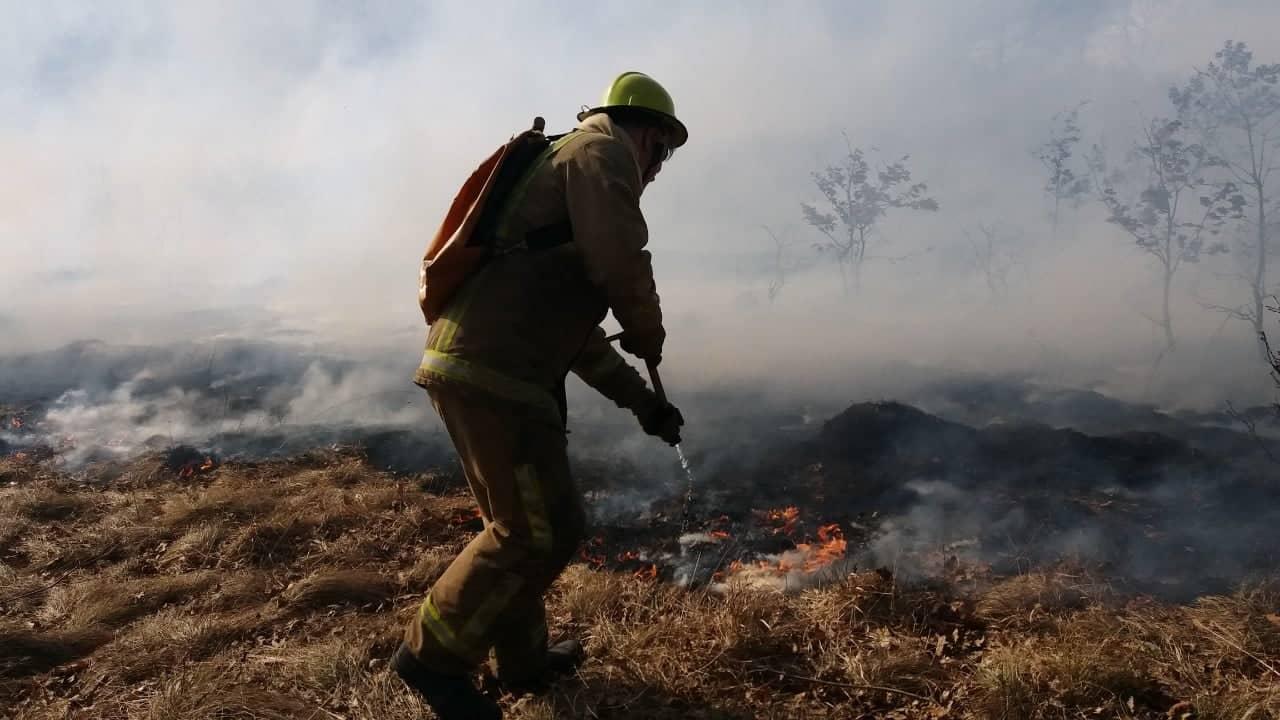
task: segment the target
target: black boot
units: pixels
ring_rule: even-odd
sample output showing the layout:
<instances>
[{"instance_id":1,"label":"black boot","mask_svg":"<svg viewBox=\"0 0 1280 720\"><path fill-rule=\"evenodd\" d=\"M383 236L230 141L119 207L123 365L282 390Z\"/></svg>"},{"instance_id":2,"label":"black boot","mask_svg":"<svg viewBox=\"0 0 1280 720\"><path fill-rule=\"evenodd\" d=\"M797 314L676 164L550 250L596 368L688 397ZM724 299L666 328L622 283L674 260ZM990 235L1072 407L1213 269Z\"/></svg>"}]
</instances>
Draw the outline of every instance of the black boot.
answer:
<instances>
[{"instance_id":1,"label":"black boot","mask_svg":"<svg viewBox=\"0 0 1280 720\"><path fill-rule=\"evenodd\" d=\"M547 652L546 668L548 672L558 675L567 675L575 672L585 659L585 650L577 639L567 639L554 644L548 647Z\"/></svg>"},{"instance_id":2,"label":"black boot","mask_svg":"<svg viewBox=\"0 0 1280 720\"><path fill-rule=\"evenodd\" d=\"M502 712L495 702L481 693L466 676L440 673L429 669L416 658L406 645L401 644L391 661L391 667L408 686L418 692L426 703L435 713L440 720L501 720Z\"/></svg>"},{"instance_id":3,"label":"black boot","mask_svg":"<svg viewBox=\"0 0 1280 720\"><path fill-rule=\"evenodd\" d=\"M547 647L544 661L541 667L532 672L518 672L507 666L500 666L492 677L484 682L486 688L517 695L528 694L542 694L558 676L572 674L586 658L581 642L570 638Z\"/></svg>"}]
</instances>

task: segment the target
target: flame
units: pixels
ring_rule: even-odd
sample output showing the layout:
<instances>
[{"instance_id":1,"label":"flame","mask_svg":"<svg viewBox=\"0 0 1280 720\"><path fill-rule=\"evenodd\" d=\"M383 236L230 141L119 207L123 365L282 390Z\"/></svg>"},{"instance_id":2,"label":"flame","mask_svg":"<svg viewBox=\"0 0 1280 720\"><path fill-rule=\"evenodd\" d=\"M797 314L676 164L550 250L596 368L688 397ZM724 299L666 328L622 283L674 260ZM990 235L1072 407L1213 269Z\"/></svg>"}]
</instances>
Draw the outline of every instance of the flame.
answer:
<instances>
[{"instance_id":1,"label":"flame","mask_svg":"<svg viewBox=\"0 0 1280 720\"><path fill-rule=\"evenodd\" d=\"M717 530L709 531L708 535L714 539L721 540L730 538L730 534L726 531Z\"/></svg>"},{"instance_id":2,"label":"flame","mask_svg":"<svg viewBox=\"0 0 1280 720\"><path fill-rule=\"evenodd\" d=\"M744 562L740 560L733 560L725 570L713 574L713 581L720 582L732 576L744 577L751 581L773 582L771 579L787 576L792 573L813 573L844 557L847 550L847 543L839 523L829 523L821 526L816 530L816 540L796 543L794 548L771 558ZM792 534L799 519L798 508L789 507L766 512L764 518L778 525L773 532Z\"/></svg>"},{"instance_id":3,"label":"flame","mask_svg":"<svg viewBox=\"0 0 1280 720\"><path fill-rule=\"evenodd\" d=\"M766 517L768 521L777 525L773 530L774 534L785 534L790 535L794 533L796 524L799 519L799 509L795 506L789 506L779 509L773 509L768 511Z\"/></svg>"},{"instance_id":4,"label":"flame","mask_svg":"<svg viewBox=\"0 0 1280 720\"><path fill-rule=\"evenodd\" d=\"M178 474L179 478L189 478L198 473L208 472L216 467L216 463L211 456L205 456L202 463L198 464L194 460L186 463L179 469Z\"/></svg>"},{"instance_id":5,"label":"flame","mask_svg":"<svg viewBox=\"0 0 1280 720\"><path fill-rule=\"evenodd\" d=\"M478 519L483 520L483 516L479 506L468 511L460 511L453 516L450 521L452 525L457 526L464 525Z\"/></svg>"},{"instance_id":6,"label":"flame","mask_svg":"<svg viewBox=\"0 0 1280 720\"><path fill-rule=\"evenodd\" d=\"M639 555L636 551L629 550L619 554L617 558L619 562L637 561L641 559Z\"/></svg>"},{"instance_id":7,"label":"flame","mask_svg":"<svg viewBox=\"0 0 1280 720\"><path fill-rule=\"evenodd\" d=\"M592 566L593 569L598 569L604 566L607 561L607 557L599 552L604 542L603 536L597 535L586 542L580 551L580 556L583 561Z\"/></svg>"},{"instance_id":8,"label":"flame","mask_svg":"<svg viewBox=\"0 0 1280 720\"><path fill-rule=\"evenodd\" d=\"M13 416L10 420L10 425L11 429L16 430L21 430L24 426L24 422L22 418L18 416Z\"/></svg>"},{"instance_id":9,"label":"flame","mask_svg":"<svg viewBox=\"0 0 1280 720\"><path fill-rule=\"evenodd\" d=\"M658 575L658 570L656 564L650 564L648 567L637 571L633 574L637 579L650 580L656 580Z\"/></svg>"},{"instance_id":10,"label":"flame","mask_svg":"<svg viewBox=\"0 0 1280 720\"><path fill-rule=\"evenodd\" d=\"M796 549L806 554L801 567L806 572L812 572L822 568L843 557L847 549L847 543L838 524L833 523L819 527L817 532L818 542L814 544L806 543L798 543Z\"/></svg>"}]
</instances>

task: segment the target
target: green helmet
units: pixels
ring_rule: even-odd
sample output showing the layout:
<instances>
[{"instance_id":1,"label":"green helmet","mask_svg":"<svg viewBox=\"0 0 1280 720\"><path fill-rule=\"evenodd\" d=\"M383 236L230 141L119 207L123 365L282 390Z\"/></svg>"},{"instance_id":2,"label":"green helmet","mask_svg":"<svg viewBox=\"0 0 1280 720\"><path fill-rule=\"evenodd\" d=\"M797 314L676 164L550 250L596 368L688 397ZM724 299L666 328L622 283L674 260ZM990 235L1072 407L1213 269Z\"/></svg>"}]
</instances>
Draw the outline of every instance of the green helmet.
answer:
<instances>
[{"instance_id":1,"label":"green helmet","mask_svg":"<svg viewBox=\"0 0 1280 720\"><path fill-rule=\"evenodd\" d=\"M605 91L599 105L582 111L577 117L580 121L591 115L614 109L626 108L631 112L635 112L649 117L672 130L672 149L682 146L687 141L688 135L687 127L675 116L674 104L670 95L660 84L647 75L639 72L630 71L620 74Z\"/></svg>"}]
</instances>

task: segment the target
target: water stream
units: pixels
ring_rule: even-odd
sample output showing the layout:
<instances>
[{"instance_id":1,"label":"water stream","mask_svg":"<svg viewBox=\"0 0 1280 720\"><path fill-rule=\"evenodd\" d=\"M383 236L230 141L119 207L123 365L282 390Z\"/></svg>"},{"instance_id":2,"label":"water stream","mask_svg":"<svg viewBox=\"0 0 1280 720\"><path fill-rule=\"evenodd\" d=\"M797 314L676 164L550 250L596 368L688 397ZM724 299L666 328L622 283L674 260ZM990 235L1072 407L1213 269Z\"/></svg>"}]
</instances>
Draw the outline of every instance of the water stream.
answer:
<instances>
[{"instance_id":1,"label":"water stream","mask_svg":"<svg viewBox=\"0 0 1280 720\"><path fill-rule=\"evenodd\" d=\"M675 448L682 467L684 469L687 479L687 485L683 508L681 526L682 532L687 529L693 499L695 480L690 464L684 453L680 444L675 444Z\"/></svg>"}]
</instances>

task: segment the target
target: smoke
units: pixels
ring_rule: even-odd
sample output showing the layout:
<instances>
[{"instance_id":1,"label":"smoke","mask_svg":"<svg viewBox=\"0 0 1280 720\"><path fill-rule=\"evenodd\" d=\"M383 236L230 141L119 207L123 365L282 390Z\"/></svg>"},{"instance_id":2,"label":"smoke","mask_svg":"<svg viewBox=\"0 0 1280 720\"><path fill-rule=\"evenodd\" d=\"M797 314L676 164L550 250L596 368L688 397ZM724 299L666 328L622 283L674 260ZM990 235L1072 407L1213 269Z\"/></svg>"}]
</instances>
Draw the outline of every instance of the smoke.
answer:
<instances>
[{"instance_id":1,"label":"smoke","mask_svg":"<svg viewBox=\"0 0 1280 720\"><path fill-rule=\"evenodd\" d=\"M129 458L149 450L180 445L196 446L221 455L259 457L361 437L395 428L419 434L440 434L440 425L420 389L411 384L412 361L370 357L353 358L274 343L220 342L137 347L81 343L41 354L12 356L0 362L0 370L9 382L4 403L21 421L22 429L11 428L3 440L15 448L45 445L58 451L60 461L73 470L98 460Z\"/></svg>"},{"instance_id":2,"label":"smoke","mask_svg":"<svg viewBox=\"0 0 1280 720\"><path fill-rule=\"evenodd\" d=\"M643 198L670 332L669 377L688 391L724 378L820 393L829 383L865 390L865 369L912 362L965 370L1038 373L1182 407L1245 400L1260 389L1244 370L1257 364L1247 327L1200 308L1197 296L1228 304L1239 289L1228 258L1189 268L1179 277L1175 308L1182 344L1152 377L1156 279L1142 256L1092 203L1066 213L1058 238L1048 232L1043 170L1032 155L1054 113L1085 98L1085 138L1122 151L1147 116L1164 111L1166 89L1206 62L1226 38L1248 41L1262 62L1280 55L1271 27L1280 17L1271 2L1022 3L992 0L960 6L921 2L670 8L636 24L630 4L604 3L570 13L517 8L498 17L466 3L384 4L356 13L329 4L291 3L267 14L251 3L220 3L216 9L141 5L29 7L11 14L0 73L0 142L11 170L0 194L0 293L7 351L48 349L86 337L142 346L230 336L387 353L411 352L422 340L413 291L421 249L460 180L492 147L540 113L561 130L618 70L643 68L668 84L694 137ZM904 155L943 207L939 213L891 213L878 229L860 292L845 297L834 265L809 249L821 237L802 222L799 205L817 197L809 176L845 151L842 135L888 159ZM1009 298L995 301L967 256L964 233L980 223L999 223L1020 262L1011 272ZM788 240L794 269L772 303L767 296L775 251L766 224ZM545 38L566 34L589 40L548 48Z\"/></svg>"}]
</instances>

